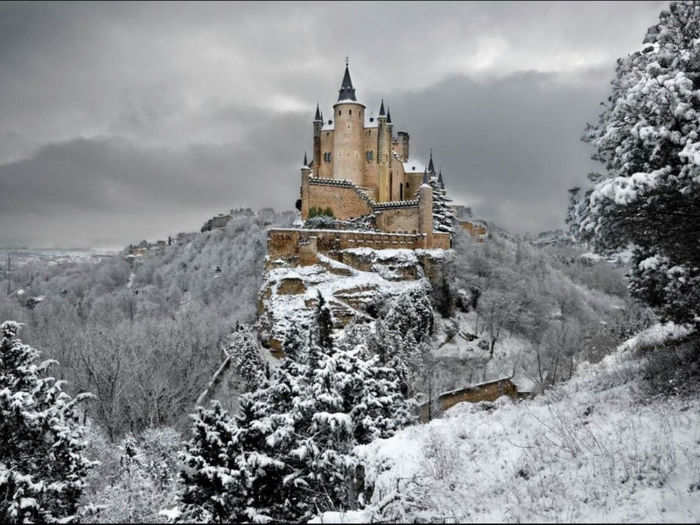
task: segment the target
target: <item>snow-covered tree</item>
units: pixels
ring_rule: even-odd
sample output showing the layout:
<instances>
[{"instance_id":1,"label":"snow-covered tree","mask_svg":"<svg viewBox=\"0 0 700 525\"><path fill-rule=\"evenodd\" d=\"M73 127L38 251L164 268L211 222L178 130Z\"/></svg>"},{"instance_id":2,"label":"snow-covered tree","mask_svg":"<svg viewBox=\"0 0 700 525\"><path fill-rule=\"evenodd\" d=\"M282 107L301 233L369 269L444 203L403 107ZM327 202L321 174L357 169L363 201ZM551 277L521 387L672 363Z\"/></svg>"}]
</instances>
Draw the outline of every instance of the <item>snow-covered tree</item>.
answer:
<instances>
[{"instance_id":1,"label":"snow-covered tree","mask_svg":"<svg viewBox=\"0 0 700 525\"><path fill-rule=\"evenodd\" d=\"M355 444L368 442L376 437L389 437L399 428L413 421L412 407L401 393L398 375L392 368L383 366L362 347L339 346L333 350L318 344L316 335L309 338L295 337L294 348L265 385L241 397L240 411L234 422L218 405L195 416L195 436L182 454L189 469L182 474L187 488L182 497L186 519L265 521L297 521L309 518L320 511L351 507L356 504L353 480L357 460L351 451Z\"/></svg>"},{"instance_id":2,"label":"snow-covered tree","mask_svg":"<svg viewBox=\"0 0 700 525\"><path fill-rule=\"evenodd\" d=\"M569 223L573 232L604 253L633 246L632 269L630 273L630 292L656 309L661 316L679 322L700 324L700 191L700 2L671 2L669 9L661 12L658 23L648 30L641 49L618 60L612 92L597 124L588 126L583 139L595 147L594 158L605 166L606 173L589 175L592 187L574 198L569 210Z\"/></svg>"},{"instance_id":3,"label":"snow-covered tree","mask_svg":"<svg viewBox=\"0 0 700 525\"><path fill-rule=\"evenodd\" d=\"M437 176L433 173L429 180L433 196L433 229L437 232L443 232L452 234L454 232L455 216L450 204L452 201L448 198L441 171Z\"/></svg>"},{"instance_id":4,"label":"snow-covered tree","mask_svg":"<svg viewBox=\"0 0 700 525\"><path fill-rule=\"evenodd\" d=\"M0 325L0 521L6 523L63 521L68 522L77 520L78 503L84 488L86 475L93 463L84 456L83 428L79 424L75 406L91 394L81 394L73 398L62 390L62 382L42 375L53 362L36 363L40 353L18 339L19 324L8 320Z\"/></svg>"}]
</instances>

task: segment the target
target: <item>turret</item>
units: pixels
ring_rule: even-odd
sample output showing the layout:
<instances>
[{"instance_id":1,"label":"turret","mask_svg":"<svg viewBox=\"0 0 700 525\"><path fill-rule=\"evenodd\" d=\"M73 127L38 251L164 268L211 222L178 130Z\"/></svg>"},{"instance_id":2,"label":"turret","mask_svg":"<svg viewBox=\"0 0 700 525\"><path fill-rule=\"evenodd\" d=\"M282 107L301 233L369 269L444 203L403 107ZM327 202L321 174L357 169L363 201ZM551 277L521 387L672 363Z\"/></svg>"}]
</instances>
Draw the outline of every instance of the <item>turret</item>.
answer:
<instances>
[{"instance_id":1,"label":"turret","mask_svg":"<svg viewBox=\"0 0 700 525\"><path fill-rule=\"evenodd\" d=\"M349 180L361 187L364 182L364 157L362 153L364 142L364 116L365 106L357 101L355 91L351 79L347 62L339 93L338 102L333 106L334 112L335 131L333 138L333 178Z\"/></svg>"},{"instance_id":2,"label":"turret","mask_svg":"<svg viewBox=\"0 0 700 525\"><path fill-rule=\"evenodd\" d=\"M315 177L320 177L321 155L321 131L323 124L323 118L318 103L317 103L315 115L313 123L313 172Z\"/></svg>"},{"instance_id":3,"label":"turret","mask_svg":"<svg viewBox=\"0 0 700 525\"><path fill-rule=\"evenodd\" d=\"M402 162L408 161L409 157L409 134L404 131L400 131L396 134L398 135L397 141L398 143L397 147L398 153Z\"/></svg>"},{"instance_id":4,"label":"turret","mask_svg":"<svg viewBox=\"0 0 700 525\"><path fill-rule=\"evenodd\" d=\"M432 248L433 242L433 220L432 215L433 201L432 188L426 181L428 176L426 170L424 177L424 182L420 187L418 191L419 207L419 233L424 234L424 242L423 247L428 249Z\"/></svg>"},{"instance_id":5,"label":"turret","mask_svg":"<svg viewBox=\"0 0 700 525\"><path fill-rule=\"evenodd\" d=\"M308 165L306 152L305 151L303 163L301 169L301 186L300 190L301 210L302 219L306 219L308 216L308 204L309 200L308 196L309 188L309 180L312 173L312 169Z\"/></svg>"},{"instance_id":6,"label":"turret","mask_svg":"<svg viewBox=\"0 0 700 525\"><path fill-rule=\"evenodd\" d=\"M432 147L430 150L430 155L429 162L427 170L428 172L431 176L435 175L435 171L433 162L432 153Z\"/></svg>"}]
</instances>

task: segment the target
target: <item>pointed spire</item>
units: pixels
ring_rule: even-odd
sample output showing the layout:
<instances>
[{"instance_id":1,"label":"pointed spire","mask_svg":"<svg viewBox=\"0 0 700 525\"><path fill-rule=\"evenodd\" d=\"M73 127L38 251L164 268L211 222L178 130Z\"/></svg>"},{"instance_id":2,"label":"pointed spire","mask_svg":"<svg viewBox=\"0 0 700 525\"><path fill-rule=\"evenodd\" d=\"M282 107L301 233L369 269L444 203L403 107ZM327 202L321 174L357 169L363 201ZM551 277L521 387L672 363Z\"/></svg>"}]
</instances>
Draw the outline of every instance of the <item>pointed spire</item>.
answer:
<instances>
[{"instance_id":1,"label":"pointed spire","mask_svg":"<svg viewBox=\"0 0 700 525\"><path fill-rule=\"evenodd\" d=\"M383 100L382 98L379 111L379 116L385 116L385 112Z\"/></svg>"},{"instance_id":2,"label":"pointed spire","mask_svg":"<svg viewBox=\"0 0 700 525\"><path fill-rule=\"evenodd\" d=\"M322 114L321 116L319 105L317 101L316 111L315 114L314 121L322 121Z\"/></svg>"},{"instance_id":3,"label":"pointed spire","mask_svg":"<svg viewBox=\"0 0 700 525\"><path fill-rule=\"evenodd\" d=\"M444 189L445 187L443 178L441 170L439 172L438 179L438 183L439 183L441 188Z\"/></svg>"},{"instance_id":4,"label":"pointed spire","mask_svg":"<svg viewBox=\"0 0 700 525\"><path fill-rule=\"evenodd\" d=\"M339 93L338 101L345 100L349 100L356 101L355 89L353 87L349 71L349 61L346 56L346 66L344 75Z\"/></svg>"},{"instance_id":5,"label":"pointed spire","mask_svg":"<svg viewBox=\"0 0 700 525\"><path fill-rule=\"evenodd\" d=\"M307 155L305 151L304 155L303 166L306 167L308 166Z\"/></svg>"},{"instance_id":6,"label":"pointed spire","mask_svg":"<svg viewBox=\"0 0 700 525\"><path fill-rule=\"evenodd\" d=\"M387 123L392 123L390 111L389 106L387 106Z\"/></svg>"},{"instance_id":7,"label":"pointed spire","mask_svg":"<svg viewBox=\"0 0 700 525\"><path fill-rule=\"evenodd\" d=\"M423 184L429 184L428 174L428 170L426 169L425 168L423 179Z\"/></svg>"},{"instance_id":8,"label":"pointed spire","mask_svg":"<svg viewBox=\"0 0 700 525\"><path fill-rule=\"evenodd\" d=\"M432 147L430 150L430 157L429 161L428 170L431 175L433 175L436 173L435 172L432 155Z\"/></svg>"}]
</instances>

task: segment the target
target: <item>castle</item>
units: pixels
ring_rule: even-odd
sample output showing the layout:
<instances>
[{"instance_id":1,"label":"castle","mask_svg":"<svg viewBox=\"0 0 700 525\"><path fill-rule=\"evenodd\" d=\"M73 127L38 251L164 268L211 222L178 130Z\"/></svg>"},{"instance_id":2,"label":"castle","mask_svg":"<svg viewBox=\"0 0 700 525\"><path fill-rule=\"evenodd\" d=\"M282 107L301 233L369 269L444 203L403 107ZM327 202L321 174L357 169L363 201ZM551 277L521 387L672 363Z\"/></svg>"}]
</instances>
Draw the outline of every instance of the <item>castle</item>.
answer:
<instances>
[{"instance_id":1,"label":"castle","mask_svg":"<svg viewBox=\"0 0 700 525\"><path fill-rule=\"evenodd\" d=\"M409 157L410 146L409 133L401 131L394 135L390 111L381 101L378 117L366 116L366 106L358 101L347 62L337 101L333 106L333 118L325 121L317 104L313 125L313 156L310 163L305 154L301 174L301 189L297 207L304 221L318 213L331 215L338 220L365 224L361 231L293 230L271 230L268 236L268 250L273 255L289 255L290 245L314 243L313 250L343 249L347 247L449 249L452 243L452 226L435 228L444 214L451 216L452 212L446 204L442 174L436 174L431 153L428 166ZM440 200L436 202L436 191L440 193Z\"/></svg>"}]
</instances>

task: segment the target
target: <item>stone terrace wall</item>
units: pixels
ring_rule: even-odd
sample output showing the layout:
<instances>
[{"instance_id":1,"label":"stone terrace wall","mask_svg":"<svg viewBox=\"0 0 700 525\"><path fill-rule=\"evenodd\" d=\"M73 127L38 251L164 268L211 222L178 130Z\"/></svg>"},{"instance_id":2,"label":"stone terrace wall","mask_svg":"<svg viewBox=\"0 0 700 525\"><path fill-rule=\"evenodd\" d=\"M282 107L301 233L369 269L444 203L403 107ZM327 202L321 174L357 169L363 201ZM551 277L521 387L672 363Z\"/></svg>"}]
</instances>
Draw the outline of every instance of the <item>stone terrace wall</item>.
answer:
<instances>
[{"instance_id":1,"label":"stone terrace wall","mask_svg":"<svg viewBox=\"0 0 700 525\"><path fill-rule=\"evenodd\" d=\"M308 187L308 208L317 207L324 209L330 207L335 217L341 219L357 218L372 213L370 201L368 197L359 191L359 189L354 185L345 181L336 181L332 179L310 179Z\"/></svg>"},{"instance_id":2,"label":"stone terrace wall","mask_svg":"<svg viewBox=\"0 0 700 525\"><path fill-rule=\"evenodd\" d=\"M327 252L359 247L367 247L375 249L414 249L423 248L424 236L420 234L407 234L353 231L302 229L279 229L268 229L268 254L271 259L286 257L299 256L299 247L309 242L311 237L316 237L316 247L319 252Z\"/></svg>"},{"instance_id":3,"label":"stone terrace wall","mask_svg":"<svg viewBox=\"0 0 700 525\"><path fill-rule=\"evenodd\" d=\"M451 247L450 234L442 232L433 232L433 243L432 249L450 249Z\"/></svg>"}]
</instances>

